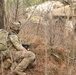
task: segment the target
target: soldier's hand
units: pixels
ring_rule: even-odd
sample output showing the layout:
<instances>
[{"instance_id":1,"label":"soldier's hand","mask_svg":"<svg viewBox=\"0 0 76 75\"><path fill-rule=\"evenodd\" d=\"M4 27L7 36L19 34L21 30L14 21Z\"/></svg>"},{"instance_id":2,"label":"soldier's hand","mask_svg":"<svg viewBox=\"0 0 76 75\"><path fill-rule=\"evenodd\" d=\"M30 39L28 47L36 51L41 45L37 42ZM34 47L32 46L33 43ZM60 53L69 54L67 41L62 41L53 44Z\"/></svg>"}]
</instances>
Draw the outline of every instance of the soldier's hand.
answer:
<instances>
[{"instance_id":1,"label":"soldier's hand","mask_svg":"<svg viewBox=\"0 0 76 75\"><path fill-rule=\"evenodd\" d=\"M23 46L22 51L27 51Z\"/></svg>"}]
</instances>

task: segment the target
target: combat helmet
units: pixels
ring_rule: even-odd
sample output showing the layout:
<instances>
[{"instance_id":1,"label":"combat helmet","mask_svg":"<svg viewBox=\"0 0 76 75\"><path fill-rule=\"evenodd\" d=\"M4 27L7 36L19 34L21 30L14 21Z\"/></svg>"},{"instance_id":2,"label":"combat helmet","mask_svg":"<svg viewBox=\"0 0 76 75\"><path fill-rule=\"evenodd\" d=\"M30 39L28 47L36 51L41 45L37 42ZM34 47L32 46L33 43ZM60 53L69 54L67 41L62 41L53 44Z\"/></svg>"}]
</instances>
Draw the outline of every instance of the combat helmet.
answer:
<instances>
[{"instance_id":1,"label":"combat helmet","mask_svg":"<svg viewBox=\"0 0 76 75\"><path fill-rule=\"evenodd\" d=\"M17 34L19 33L21 24L20 21L15 21L11 23L10 27L10 31L14 33L18 33Z\"/></svg>"}]
</instances>

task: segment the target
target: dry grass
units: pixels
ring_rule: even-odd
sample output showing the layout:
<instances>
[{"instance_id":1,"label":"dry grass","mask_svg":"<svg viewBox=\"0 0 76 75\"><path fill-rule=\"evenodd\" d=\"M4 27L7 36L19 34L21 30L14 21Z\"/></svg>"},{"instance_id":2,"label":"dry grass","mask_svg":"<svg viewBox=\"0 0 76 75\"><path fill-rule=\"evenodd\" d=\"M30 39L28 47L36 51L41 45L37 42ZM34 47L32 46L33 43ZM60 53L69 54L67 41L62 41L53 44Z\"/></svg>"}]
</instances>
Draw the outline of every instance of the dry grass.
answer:
<instances>
[{"instance_id":1,"label":"dry grass","mask_svg":"<svg viewBox=\"0 0 76 75\"><path fill-rule=\"evenodd\" d=\"M66 37L68 38L63 37L65 32L64 29L66 27L61 27L63 26L65 22L64 20L60 21L61 20L56 20L54 19L49 25L49 31L48 29L49 35L48 33L46 37L45 34L45 29L43 24L38 24L30 22L28 23L23 27L18 35L23 41L23 43L27 43L31 45L30 50L34 52L36 55L36 59L37 57L36 62L37 62L35 67L33 68L29 68L25 71L27 74L28 75L44 75L45 73L45 57L46 59L45 52L45 47L46 49L48 54L47 59L47 65L48 71L48 75L74 75L76 74L75 71L76 71L75 67L76 65L75 60L68 58L68 55L66 54L69 54L69 57L73 57L73 52L75 55L75 59L76 57L76 44L74 39L70 36ZM49 43L48 42L46 46L46 41L47 39ZM52 31L53 28L53 33ZM75 50L75 54L74 52ZM68 63L67 61L68 59ZM58 56L60 57L57 57Z\"/></svg>"},{"instance_id":2,"label":"dry grass","mask_svg":"<svg viewBox=\"0 0 76 75\"><path fill-rule=\"evenodd\" d=\"M65 34L64 29L66 27L61 27L60 25L61 23L62 21L59 23L58 23L59 21L58 19L58 22L53 22L55 23L50 22L53 24L49 26L50 30L49 31L50 33L48 35L51 39L52 35L54 35L52 39L49 40L52 40L48 42L50 42L50 44L48 44L46 45L45 39L46 39L48 38L44 36L44 31L45 33L44 29L44 25L35 24L31 23L30 25L30 23L26 25L26 26L23 30L23 32L21 31L19 35L22 35L23 34L23 36L21 36L24 40L26 39L29 41L25 41L28 43L32 45L32 46L31 50L36 54L37 60L37 64L33 70L32 68L32 75L41 75L45 74L45 67L44 69L45 61L45 57L46 59L45 54L45 48L46 48L48 53L47 62L48 71L48 75L66 75L67 73L67 68L68 70L68 75L75 75L75 69L74 71L75 67L74 68L75 63L71 59L67 58L67 53L72 56L73 54L73 50L72 49L76 50L75 49L75 45L74 42L75 44L73 37L72 39L71 35L68 37L66 38L61 36L64 36L64 32ZM56 57L55 57L51 54L59 55L57 56L61 57L60 59ZM69 59L69 64L67 67L67 61L65 60L68 60ZM31 72L28 72L27 70L28 75L30 75ZM57 36L59 41L56 42L57 39L56 38ZM52 28L54 29L52 33L51 30ZM52 42L54 39L55 43L53 42ZM51 42L52 43L54 43L52 46ZM37 28L39 28L38 30L37 32ZM65 22L62 23L63 25ZM57 26L54 25L57 24ZM52 26L55 26L53 28ZM25 38L24 36L25 33ZM66 51L68 50L69 52ZM68 53L71 52L72 52L72 53ZM63 21L65 21L64 19ZM60 28L57 28L58 27Z\"/></svg>"}]
</instances>

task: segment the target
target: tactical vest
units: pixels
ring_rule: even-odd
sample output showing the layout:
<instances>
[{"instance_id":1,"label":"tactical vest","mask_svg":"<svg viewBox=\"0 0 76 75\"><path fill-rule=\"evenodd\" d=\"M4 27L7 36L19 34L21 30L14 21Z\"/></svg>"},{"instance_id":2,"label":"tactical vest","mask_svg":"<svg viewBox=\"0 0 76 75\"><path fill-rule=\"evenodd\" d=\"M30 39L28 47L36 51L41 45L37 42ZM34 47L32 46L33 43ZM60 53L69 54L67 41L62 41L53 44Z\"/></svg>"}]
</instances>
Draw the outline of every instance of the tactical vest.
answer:
<instances>
[{"instance_id":1,"label":"tactical vest","mask_svg":"<svg viewBox=\"0 0 76 75\"><path fill-rule=\"evenodd\" d=\"M7 50L8 46L7 48L7 44L8 32L6 30L2 29L0 29L0 51L4 51Z\"/></svg>"}]
</instances>

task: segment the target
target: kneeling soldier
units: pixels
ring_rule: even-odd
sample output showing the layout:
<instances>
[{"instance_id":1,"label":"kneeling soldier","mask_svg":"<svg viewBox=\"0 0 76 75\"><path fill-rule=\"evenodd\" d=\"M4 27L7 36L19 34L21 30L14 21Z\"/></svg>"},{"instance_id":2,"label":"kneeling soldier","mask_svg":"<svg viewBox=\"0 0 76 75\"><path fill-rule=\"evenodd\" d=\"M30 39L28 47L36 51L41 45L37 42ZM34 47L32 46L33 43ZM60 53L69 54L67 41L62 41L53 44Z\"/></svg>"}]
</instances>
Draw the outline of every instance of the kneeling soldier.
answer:
<instances>
[{"instance_id":1,"label":"kneeling soldier","mask_svg":"<svg viewBox=\"0 0 76 75\"><path fill-rule=\"evenodd\" d=\"M33 52L26 50L27 49L23 47L16 34L16 32L17 34L20 28L20 24L19 23L15 23L17 24L14 24L10 27L11 31L11 33L10 31L8 36L9 40L8 43L10 40L9 46L9 48L11 43L12 44L14 48L13 51L11 48L7 49L9 50L3 51L3 57L7 56L5 57L10 58L11 58L12 55L12 58L13 62L17 60L18 59L22 61L18 62L18 65L15 67L14 72L15 73L19 75L26 75L26 73L24 73L24 71L28 66L30 64L34 62L35 60L35 54ZM11 53L11 54L10 55L10 53ZM22 59L19 59L20 58Z\"/></svg>"}]
</instances>

